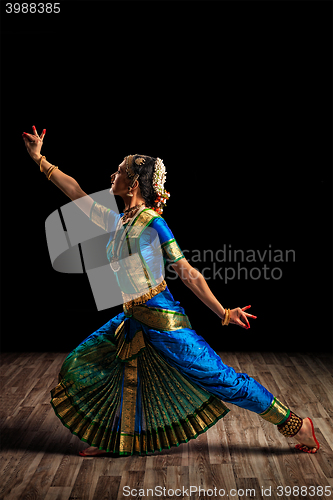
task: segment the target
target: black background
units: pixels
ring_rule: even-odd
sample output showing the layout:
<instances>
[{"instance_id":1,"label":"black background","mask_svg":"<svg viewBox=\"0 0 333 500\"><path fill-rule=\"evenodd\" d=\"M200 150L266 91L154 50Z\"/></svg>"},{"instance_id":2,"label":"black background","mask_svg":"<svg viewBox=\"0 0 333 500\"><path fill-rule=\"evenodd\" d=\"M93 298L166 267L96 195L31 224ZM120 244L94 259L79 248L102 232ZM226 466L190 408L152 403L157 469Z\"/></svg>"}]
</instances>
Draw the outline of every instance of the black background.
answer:
<instances>
[{"instance_id":1,"label":"black background","mask_svg":"<svg viewBox=\"0 0 333 500\"><path fill-rule=\"evenodd\" d=\"M162 157L167 169L166 188L172 195L163 214L181 248L191 250L241 249L295 251L295 262L265 263L282 269L282 279L242 279L229 281L210 279L208 285L225 308L252 305L251 311L258 317L247 331L233 325L222 328L219 319L179 280L169 280L169 289L188 314L193 327L217 351L328 351L332 350L331 223L332 51L332 2L61 2L61 14L7 14L2 2L2 164L1 168L2 208L2 314L1 351L69 351L121 310L121 306L98 313L86 275L62 274L52 270L45 235L46 217L71 200L47 180L27 154L21 133L47 129L42 151L46 159L77 180L86 194L109 188L110 175L126 155L138 153ZM217 267L237 267L234 263L216 263ZM262 268L261 262L240 265ZM209 264L191 263L200 270Z\"/></svg>"}]
</instances>

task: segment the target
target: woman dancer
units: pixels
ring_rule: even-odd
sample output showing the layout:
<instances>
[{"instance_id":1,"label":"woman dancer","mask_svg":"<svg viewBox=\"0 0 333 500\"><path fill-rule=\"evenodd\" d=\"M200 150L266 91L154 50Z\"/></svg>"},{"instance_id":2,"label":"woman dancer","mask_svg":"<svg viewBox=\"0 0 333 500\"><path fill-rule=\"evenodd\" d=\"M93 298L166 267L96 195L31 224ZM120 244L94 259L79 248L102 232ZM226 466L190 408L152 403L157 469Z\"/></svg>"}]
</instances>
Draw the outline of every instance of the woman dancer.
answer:
<instances>
[{"instance_id":1,"label":"woman dancer","mask_svg":"<svg viewBox=\"0 0 333 500\"><path fill-rule=\"evenodd\" d=\"M123 311L88 337L66 357L59 374L59 383L51 392L51 404L60 420L71 432L90 445L81 455L90 456L110 453L118 456L145 455L187 442L207 430L230 411L223 402L228 402L256 413L273 424L285 437L294 437L299 443L295 448L308 453L316 453L319 448L311 419L299 417L254 379L227 366L203 338L194 331L184 310L171 294L163 277L161 264L155 257L159 250L183 281L205 305L218 315L224 327L230 323L246 329L250 328L249 318L257 318L246 312L251 306L226 310L212 293L202 275L188 263L167 224L161 215L169 193L164 190L165 170L162 160L143 155L128 155L111 177L112 192L122 198L125 204L125 212L118 214L99 204L84 192L76 181L51 164L40 153L46 130L39 136L34 126L32 134L23 133L23 138L29 154L48 178L84 211L91 221L110 233L106 254L123 293Z\"/></svg>"}]
</instances>

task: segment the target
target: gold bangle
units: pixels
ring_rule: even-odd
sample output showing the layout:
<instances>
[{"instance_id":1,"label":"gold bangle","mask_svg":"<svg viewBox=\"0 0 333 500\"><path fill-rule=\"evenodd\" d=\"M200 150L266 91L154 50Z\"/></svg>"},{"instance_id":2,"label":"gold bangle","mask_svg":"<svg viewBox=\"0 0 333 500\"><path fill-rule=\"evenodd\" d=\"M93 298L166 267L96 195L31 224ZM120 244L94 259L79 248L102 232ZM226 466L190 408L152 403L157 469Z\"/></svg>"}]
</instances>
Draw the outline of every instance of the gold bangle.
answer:
<instances>
[{"instance_id":1,"label":"gold bangle","mask_svg":"<svg viewBox=\"0 0 333 500\"><path fill-rule=\"evenodd\" d=\"M226 324L227 326L230 322L230 309L228 309L228 319Z\"/></svg>"},{"instance_id":2,"label":"gold bangle","mask_svg":"<svg viewBox=\"0 0 333 500\"><path fill-rule=\"evenodd\" d=\"M222 321L222 326L227 326L229 324L230 318L230 309L225 309L225 316L223 320Z\"/></svg>"},{"instance_id":3,"label":"gold bangle","mask_svg":"<svg viewBox=\"0 0 333 500\"><path fill-rule=\"evenodd\" d=\"M57 170L58 168L59 167L55 166L50 173L48 177L48 180L50 180L51 176L56 168Z\"/></svg>"},{"instance_id":4,"label":"gold bangle","mask_svg":"<svg viewBox=\"0 0 333 500\"><path fill-rule=\"evenodd\" d=\"M49 180L49 177L50 173L54 170L55 166L51 166L49 170L47 171L46 175Z\"/></svg>"},{"instance_id":5,"label":"gold bangle","mask_svg":"<svg viewBox=\"0 0 333 500\"><path fill-rule=\"evenodd\" d=\"M41 163L42 165L42 160L45 159L46 161L46 157L44 156L42 156L40 160L40 170L42 173Z\"/></svg>"},{"instance_id":6,"label":"gold bangle","mask_svg":"<svg viewBox=\"0 0 333 500\"><path fill-rule=\"evenodd\" d=\"M47 171L45 173L46 177L48 177L48 175L51 171L53 169L53 165L51 165Z\"/></svg>"},{"instance_id":7,"label":"gold bangle","mask_svg":"<svg viewBox=\"0 0 333 500\"><path fill-rule=\"evenodd\" d=\"M225 309L225 313L224 317L221 321L223 327L225 324L225 323L227 316L227 309Z\"/></svg>"}]
</instances>

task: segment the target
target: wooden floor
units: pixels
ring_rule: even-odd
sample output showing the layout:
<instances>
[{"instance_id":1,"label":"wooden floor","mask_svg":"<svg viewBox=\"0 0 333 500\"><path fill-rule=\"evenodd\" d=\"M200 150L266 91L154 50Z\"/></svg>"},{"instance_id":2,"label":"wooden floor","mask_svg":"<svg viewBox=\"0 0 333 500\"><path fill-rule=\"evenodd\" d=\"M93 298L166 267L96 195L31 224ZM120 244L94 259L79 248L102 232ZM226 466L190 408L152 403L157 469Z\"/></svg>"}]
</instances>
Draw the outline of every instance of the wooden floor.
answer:
<instances>
[{"instance_id":1,"label":"wooden floor","mask_svg":"<svg viewBox=\"0 0 333 500\"><path fill-rule=\"evenodd\" d=\"M295 440L281 436L274 425L264 420L256 414L227 403L231 411L214 426L194 440L175 448L145 457L97 458L81 458L77 452L86 448L87 444L81 441L62 425L50 405L50 389L56 385L58 372L67 353L2 353L1 358L1 453L0 498L6 500L56 500L81 499L92 500L178 498L256 498L290 499L297 498L333 498L333 395L332 358L331 354L259 353L219 353L222 360L239 372L246 372L265 386L280 400L301 416L311 418L321 447L318 453L311 455L295 450Z\"/></svg>"}]
</instances>

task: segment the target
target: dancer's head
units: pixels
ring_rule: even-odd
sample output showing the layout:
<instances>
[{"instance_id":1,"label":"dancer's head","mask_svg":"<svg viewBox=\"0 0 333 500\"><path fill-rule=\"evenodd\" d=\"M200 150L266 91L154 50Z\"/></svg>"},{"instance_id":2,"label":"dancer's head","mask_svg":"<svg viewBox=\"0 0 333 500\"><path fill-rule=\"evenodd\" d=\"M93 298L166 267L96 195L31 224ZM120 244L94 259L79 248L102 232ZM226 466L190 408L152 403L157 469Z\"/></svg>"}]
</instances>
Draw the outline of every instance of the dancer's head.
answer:
<instances>
[{"instance_id":1,"label":"dancer's head","mask_svg":"<svg viewBox=\"0 0 333 500\"><path fill-rule=\"evenodd\" d=\"M128 202L127 194L130 192L135 196L137 204L141 199L146 206L152 208L158 212L162 213L164 205L170 194L164 191L165 176L166 172L162 160L152 157L144 155L131 155L126 157L122 163L118 166L118 171L111 176L112 190L113 194L121 196L124 200Z\"/></svg>"}]
</instances>

